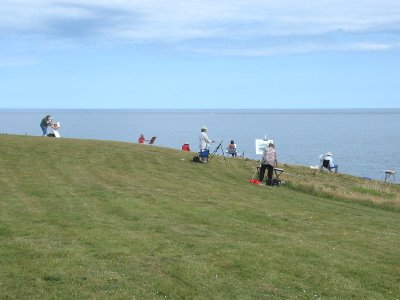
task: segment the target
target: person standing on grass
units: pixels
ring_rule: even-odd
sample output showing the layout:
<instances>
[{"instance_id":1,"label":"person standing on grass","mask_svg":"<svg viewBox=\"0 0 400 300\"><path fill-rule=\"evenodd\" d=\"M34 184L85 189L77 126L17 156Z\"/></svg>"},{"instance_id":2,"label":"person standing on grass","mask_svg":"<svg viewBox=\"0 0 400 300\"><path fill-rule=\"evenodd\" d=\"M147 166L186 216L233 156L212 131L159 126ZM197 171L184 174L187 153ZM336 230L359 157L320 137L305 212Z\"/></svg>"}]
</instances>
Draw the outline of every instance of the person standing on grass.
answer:
<instances>
[{"instance_id":1,"label":"person standing on grass","mask_svg":"<svg viewBox=\"0 0 400 300\"><path fill-rule=\"evenodd\" d=\"M40 125L40 126L42 130L42 136L47 136L47 128L52 125L52 122L51 117L52 116L48 115L42 119Z\"/></svg>"},{"instance_id":2,"label":"person standing on grass","mask_svg":"<svg viewBox=\"0 0 400 300\"><path fill-rule=\"evenodd\" d=\"M268 185L272 185L272 180L274 167L276 167L278 163L277 161L277 157L274 145L271 141L267 149L267 147L264 148L262 158L262 163L260 168L259 179L260 183L264 180L265 170L267 169L268 171L267 176L267 180L266 184Z\"/></svg>"},{"instance_id":3,"label":"person standing on grass","mask_svg":"<svg viewBox=\"0 0 400 300\"><path fill-rule=\"evenodd\" d=\"M203 126L201 129L201 132L199 138L199 144L200 152L204 151L205 150L209 150L210 146L211 143L214 142L213 140L209 139L208 135L207 134L207 127Z\"/></svg>"},{"instance_id":4,"label":"person standing on grass","mask_svg":"<svg viewBox=\"0 0 400 300\"><path fill-rule=\"evenodd\" d=\"M203 126L201 129L201 132L199 136L199 142L200 158L202 162L206 162L208 158L209 148L210 150L210 144L215 141L210 139L209 138L206 132L207 132L207 127ZM203 155L200 154L203 153Z\"/></svg>"}]
</instances>

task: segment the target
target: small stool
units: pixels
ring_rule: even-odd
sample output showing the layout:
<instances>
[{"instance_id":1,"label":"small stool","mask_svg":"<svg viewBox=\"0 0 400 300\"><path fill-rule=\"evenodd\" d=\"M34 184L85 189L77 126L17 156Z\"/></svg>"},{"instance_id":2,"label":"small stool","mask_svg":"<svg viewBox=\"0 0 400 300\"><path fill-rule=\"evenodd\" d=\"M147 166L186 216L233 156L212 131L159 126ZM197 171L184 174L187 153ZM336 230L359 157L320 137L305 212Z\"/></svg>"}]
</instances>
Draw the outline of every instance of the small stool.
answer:
<instances>
[{"instance_id":1,"label":"small stool","mask_svg":"<svg viewBox=\"0 0 400 300\"><path fill-rule=\"evenodd\" d=\"M274 168L275 175L278 180L280 180L279 177L284 171L283 169L279 168Z\"/></svg>"},{"instance_id":2,"label":"small stool","mask_svg":"<svg viewBox=\"0 0 400 300\"><path fill-rule=\"evenodd\" d=\"M393 177L393 180L396 181L395 176L396 171L392 170L383 170L383 171L385 174L385 182L391 178L389 177Z\"/></svg>"}]
</instances>

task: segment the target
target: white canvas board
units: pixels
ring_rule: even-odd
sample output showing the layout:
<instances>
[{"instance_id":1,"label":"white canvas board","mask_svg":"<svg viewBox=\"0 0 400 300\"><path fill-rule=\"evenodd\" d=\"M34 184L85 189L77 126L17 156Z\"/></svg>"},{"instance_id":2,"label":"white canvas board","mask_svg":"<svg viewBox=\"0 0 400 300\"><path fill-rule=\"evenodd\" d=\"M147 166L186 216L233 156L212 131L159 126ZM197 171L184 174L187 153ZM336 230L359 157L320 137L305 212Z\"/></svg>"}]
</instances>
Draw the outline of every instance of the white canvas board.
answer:
<instances>
[{"instance_id":1,"label":"white canvas board","mask_svg":"<svg viewBox=\"0 0 400 300\"><path fill-rule=\"evenodd\" d=\"M56 138L60 138L60 134L58 130L59 130L60 126L60 122L56 122L58 123L53 124L53 126L51 126L51 128Z\"/></svg>"},{"instance_id":2,"label":"white canvas board","mask_svg":"<svg viewBox=\"0 0 400 300\"><path fill-rule=\"evenodd\" d=\"M52 129L53 132L56 138L60 138L60 134L58 130L59 129Z\"/></svg>"},{"instance_id":3,"label":"white canvas board","mask_svg":"<svg viewBox=\"0 0 400 300\"><path fill-rule=\"evenodd\" d=\"M273 143L273 140L269 139L257 139L255 140L256 154L262 154L265 147L268 147L271 142Z\"/></svg>"}]
</instances>

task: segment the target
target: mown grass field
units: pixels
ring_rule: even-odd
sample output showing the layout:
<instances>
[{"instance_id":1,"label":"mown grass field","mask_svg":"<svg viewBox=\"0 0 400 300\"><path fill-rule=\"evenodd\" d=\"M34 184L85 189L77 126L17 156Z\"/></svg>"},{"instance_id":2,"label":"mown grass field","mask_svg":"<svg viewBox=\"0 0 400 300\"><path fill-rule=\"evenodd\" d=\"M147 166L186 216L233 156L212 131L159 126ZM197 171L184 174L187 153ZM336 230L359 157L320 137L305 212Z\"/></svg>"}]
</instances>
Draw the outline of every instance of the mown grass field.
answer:
<instances>
[{"instance_id":1,"label":"mown grass field","mask_svg":"<svg viewBox=\"0 0 400 300\"><path fill-rule=\"evenodd\" d=\"M0 299L285 299L349 299L400 299L400 189L398 185L375 181L368 181L343 174L314 173L306 167L281 165L286 171L281 177L286 183L277 188L247 183L254 173L257 161L227 158L227 167L222 157L216 157L208 164L190 163L192 153L152 146L103 141L0 135Z\"/></svg>"}]
</instances>

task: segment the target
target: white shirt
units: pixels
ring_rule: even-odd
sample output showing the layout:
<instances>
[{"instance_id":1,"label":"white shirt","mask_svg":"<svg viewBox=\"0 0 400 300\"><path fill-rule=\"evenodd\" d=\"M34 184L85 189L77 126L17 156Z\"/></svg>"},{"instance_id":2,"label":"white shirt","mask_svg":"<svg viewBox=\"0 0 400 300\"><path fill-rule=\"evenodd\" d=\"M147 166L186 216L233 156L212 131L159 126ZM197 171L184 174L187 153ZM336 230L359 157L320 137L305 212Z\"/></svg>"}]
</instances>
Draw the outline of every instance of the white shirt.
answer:
<instances>
[{"instance_id":1,"label":"white shirt","mask_svg":"<svg viewBox=\"0 0 400 300\"><path fill-rule=\"evenodd\" d=\"M209 139L206 133L207 132L201 132L199 138L199 146L200 150L210 149L209 148L209 144L213 141Z\"/></svg>"},{"instance_id":2,"label":"white shirt","mask_svg":"<svg viewBox=\"0 0 400 300\"><path fill-rule=\"evenodd\" d=\"M334 168L335 166L333 162L333 158L330 156L325 156L324 155L323 160L328 160L329 162L329 166L330 168Z\"/></svg>"}]
</instances>

